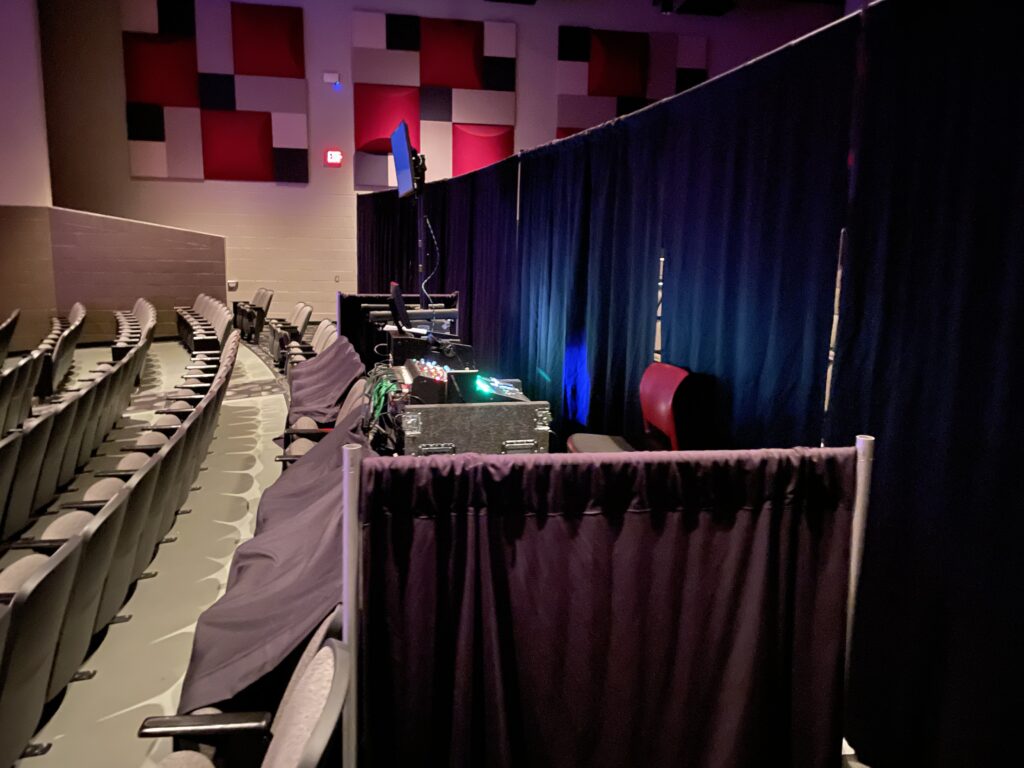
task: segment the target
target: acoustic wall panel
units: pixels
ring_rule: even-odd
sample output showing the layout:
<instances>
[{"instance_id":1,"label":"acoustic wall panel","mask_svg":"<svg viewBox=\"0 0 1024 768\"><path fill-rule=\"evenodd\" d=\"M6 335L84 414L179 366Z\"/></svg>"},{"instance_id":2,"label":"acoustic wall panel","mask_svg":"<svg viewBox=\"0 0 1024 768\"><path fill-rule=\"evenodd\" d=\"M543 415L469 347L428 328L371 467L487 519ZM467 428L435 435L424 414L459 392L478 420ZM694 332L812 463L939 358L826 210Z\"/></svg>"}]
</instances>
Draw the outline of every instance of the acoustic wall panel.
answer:
<instances>
[{"instance_id":1,"label":"acoustic wall panel","mask_svg":"<svg viewBox=\"0 0 1024 768\"><path fill-rule=\"evenodd\" d=\"M705 38L661 33L621 32L563 25L559 30L557 67L555 75L558 100L557 137L563 137L641 108L656 100L668 97L707 79L707 42Z\"/></svg>"},{"instance_id":2,"label":"acoustic wall panel","mask_svg":"<svg viewBox=\"0 0 1024 768\"><path fill-rule=\"evenodd\" d=\"M304 183L308 181L308 101L305 74L303 11L298 7L255 4L222 0L121 0L127 105L126 110L131 175L147 178L208 179Z\"/></svg>"},{"instance_id":3,"label":"acoustic wall panel","mask_svg":"<svg viewBox=\"0 0 1024 768\"><path fill-rule=\"evenodd\" d=\"M516 30L515 23L423 18L407 15L354 11L352 24L355 131L355 154L353 161L357 188L385 187L383 169L375 158L390 153L390 135L401 119L408 122L412 144L427 156L428 179L441 179L458 172L454 169L474 166L481 157L492 157L495 147L508 148L508 154L513 153L517 87ZM502 127L500 141L490 141L487 152L478 151L471 135L456 144L454 123ZM459 160L460 146L472 155Z\"/></svg>"}]
</instances>

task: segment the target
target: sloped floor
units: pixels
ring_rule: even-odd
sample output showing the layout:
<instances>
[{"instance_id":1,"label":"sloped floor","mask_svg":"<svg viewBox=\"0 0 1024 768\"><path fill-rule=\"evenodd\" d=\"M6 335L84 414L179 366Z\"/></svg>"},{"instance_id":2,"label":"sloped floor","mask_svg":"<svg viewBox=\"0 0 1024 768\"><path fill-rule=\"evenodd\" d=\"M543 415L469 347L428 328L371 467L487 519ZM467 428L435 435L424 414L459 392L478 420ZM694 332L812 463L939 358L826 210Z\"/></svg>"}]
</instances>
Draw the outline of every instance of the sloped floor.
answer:
<instances>
[{"instance_id":1,"label":"sloped floor","mask_svg":"<svg viewBox=\"0 0 1024 768\"><path fill-rule=\"evenodd\" d=\"M191 513L179 516L170 534L176 541L162 545L149 570L158 575L140 582L121 613L132 616L128 622L110 626L106 636L81 668L97 672L93 679L70 684L53 717L44 726L33 741L53 743L47 755L23 759L16 764L22 768L136 768L156 765L171 749L169 740L143 741L135 734L144 717L175 712L199 614L222 594L234 548L252 536L259 496L280 474L274 457L280 451L271 440L280 433L286 411L284 395L272 371L249 348L242 347L237 360L208 459L185 506ZM177 342L158 342L152 346L141 387L124 424L129 427L146 422L165 401L161 393L176 386L188 357ZM80 370L110 356L106 349L83 349L76 352L76 365Z\"/></svg>"}]
</instances>

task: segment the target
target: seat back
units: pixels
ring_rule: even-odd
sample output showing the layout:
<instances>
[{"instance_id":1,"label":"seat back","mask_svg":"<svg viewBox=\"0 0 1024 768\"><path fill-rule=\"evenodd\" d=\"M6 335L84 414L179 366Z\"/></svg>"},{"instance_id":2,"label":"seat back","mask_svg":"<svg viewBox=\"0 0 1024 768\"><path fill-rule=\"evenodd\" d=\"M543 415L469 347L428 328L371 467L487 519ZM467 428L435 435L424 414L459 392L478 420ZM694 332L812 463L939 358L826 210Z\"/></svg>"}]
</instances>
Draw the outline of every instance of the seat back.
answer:
<instances>
[{"instance_id":1,"label":"seat back","mask_svg":"<svg viewBox=\"0 0 1024 768\"><path fill-rule=\"evenodd\" d=\"M124 517L125 503L108 503L95 515L79 510L74 510L62 515L47 527L43 534L43 539L69 539L77 534L81 539L81 552L59 636L46 699L51 700L66 687L88 653L101 597Z\"/></svg>"},{"instance_id":2,"label":"seat back","mask_svg":"<svg viewBox=\"0 0 1024 768\"><path fill-rule=\"evenodd\" d=\"M672 450L678 450L679 443L673 405L676 393L683 380L690 374L687 369L660 362L654 362L649 365L643 374L640 385L640 399L645 429L653 428L662 434L669 440Z\"/></svg>"},{"instance_id":3,"label":"seat back","mask_svg":"<svg viewBox=\"0 0 1024 768\"><path fill-rule=\"evenodd\" d=\"M8 495L0 538L6 539L21 531L29 522L33 507L33 503L41 466L54 420L52 412L41 418L28 421L23 425L21 446L16 464L16 472Z\"/></svg>"},{"instance_id":4,"label":"seat back","mask_svg":"<svg viewBox=\"0 0 1024 768\"><path fill-rule=\"evenodd\" d=\"M264 289L264 294L260 302L256 303L256 306L260 308L265 313L268 311L271 304L274 293L273 289Z\"/></svg>"},{"instance_id":5,"label":"seat back","mask_svg":"<svg viewBox=\"0 0 1024 768\"><path fill-rule=\"evenodd\" d=\"M342 403L335 421L336 426L341 425L352 412L361 406L369 404L369 393L367 392L368 380L366 377L361 377L352 384Z\"/></svg>"},{"instance_id":6,"label":"seat back","mask_svg":"<svg viewBox=\"0 0 1024 768\"><path fill-rule=\"evenodd\" d=\"M134 476L131 481L106 503L100 514L106 510L119 508L122 521L119 529L115 546L112 553L98 603L92 631L94 633L106 626L114 617L124 602L130 586L133 581L136 554L141 528L146 518L146 509L132 504L134 494L138 487Z\"/></svg>"},{"instance_id":7,"label":"seat back","mask_svg":"<svg viewBox=\"0 0 1024 768\"><path fill-rule=\"evenodd\" d=\"M38 509L47 504L57 493L63 460L75 421L80 398L76 397L56 409L53 415L53 422L38 480L35 498L32 505L33 509Z\"/></svg>"},{"instance_id":8,"label":"seat back","mask_svg":"<svg viewBox=\"0 0 1024 768\"><path fill-rule=\"evenodd\" d=\"M15 593L9 608L11 612L7 644L0 666L0 764L7 767L17 761L24 747L35 731L44 706L58 638L81 550L79 537L73 537L51 556L28 555L0 572L0 592Z\"/></svg>"},{"instance_id":9,"label":"seat back","mask_svg":"<svg viewBox=\"0 0 1024 768\"><path fill-rule=\"evenodd\" d=\"M0 531L5 524L4 513L14 479L18 456L20 451L22 436L21 432L16 432L0 437Z\"/></svg>"},{"instance_id":10,"label":"seat back","mask_svg":"<svg viewBox=\"0 0 1024 768\"><path fill-rule=\"evenodd\" d=\"M311 305L303 304L299 311L293 324L296 328L300 335L305 333L306 330L310 321L313 309Z\"/></svg>"},{"instance_id":11,"label":"seat back","mask_svg":"<svg viewBox=\"0 0 1024 768\"><path fill-rule=\"evenodd\" d=\"M5 358L19 318L20 313L20 309L15 309L9 316L0 323L0 365Z\"/></svg>"},{"instance_id":12,"label":"seat back","mask_svg":"<svg viewBox=\"0 0 1024 768\"><path fill-rule=\"evenodd\" d=\"M263 768L317 768L338 726L350 683L351 661L349 653L338 640L327 639L298 678L294 693L286 707L281 707L275 716L273 736L262 764Z\"/></svg>"},{"instance_id":13,"label":"seat back","mask_svg":"<svg viewBox=\"0 0 1024 768\"><path fill-rule=\"evenodd\" d=\"M6 426L8 413L13 404L15 389L18 379L18 371L16 367L5 370L0 370L0 435L4 434L7 430ZM0 367L1 369L4 361L0 358Z\"/></svg>"}]
</instances>

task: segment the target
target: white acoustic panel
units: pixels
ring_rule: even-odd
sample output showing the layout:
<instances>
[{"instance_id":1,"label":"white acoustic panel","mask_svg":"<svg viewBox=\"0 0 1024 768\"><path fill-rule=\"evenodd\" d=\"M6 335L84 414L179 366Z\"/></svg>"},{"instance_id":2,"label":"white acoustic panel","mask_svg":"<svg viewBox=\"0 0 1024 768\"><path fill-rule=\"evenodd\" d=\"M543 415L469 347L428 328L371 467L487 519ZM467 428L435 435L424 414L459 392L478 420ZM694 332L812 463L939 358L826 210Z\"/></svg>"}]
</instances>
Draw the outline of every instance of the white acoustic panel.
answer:
<instances>
[{"instance_id":1,"label":"white acoustic panel","mask_svg":"<svg viewBox=\"0 0 1024 768\"><path fill-rule=\"evenodd\" d=\"M616 97L582 96L562 94L558 98L558 126L569 128L588 128L602 123L612 119L616 116Z\"/></svg>"},{"instance_id":2,"label":"white acoustic panel","mask_svg":"<svg viewBox=\"0 0 1024 768\"><path fill-rule=\"evenodd\" d=\"M143 141L129 141L130 168L132 176L147 178L168 178L167 146L165 142Z\"/></svg>"},{"instance_id":3,"label":"white acoustic panel","mask_svg":"<svg viewBox=\"0 0 1024 768\"><path fill-rule=\"evenodd\" d=\"M516 96L514 92L457 89L452 89L452 122L461 123L493 125L515 125Z\"/></svg>"},{"instance_id":4,"label":"white acoustic panel","mask_svg":"<svg viewBox=\"0 0 1024 768\"><path fill-rule=\"evenodd\" d=\"M121 30L132 32L151 33L158 33L158 7L157 0L121 0L120 4L121 16Z\"/></svg>"},{"instance_id":5,"label":"white acoustic panel","mask_svg":"<svg viewBox=\"0 0 1024 768\"><path fill-rule=\"evenodd\" d=\"M674 95L676 84L676 75L679 38L675 33L652 33L648 36L650 41L649 74L647 97L651 99L661 99Z\"/></svg>"},{"instance_id":6,"label":"white acoustic panel","mask_svg":"<svg viewBox=\"0 0 1024 768\"><path fill-rule=\"evenodd\" d=\"M170 178L187 179L202 179L204 175L200 110L196 108L174 107L164 107L164 119L166 146L166 162L167 174Z\"/></svg>"},{"instance_id":7,"label":"white acoustic panel","mask_svg":"<svg viewBox=\"0 0 1024 768\"><path fill-rule=\"evenodd\" d=\"M386 14L366 11L352 11L352 45L356 47L386 49Z\"/></svg>"},{"instance_id":8,"label":"white acoustic panel","mask_svg":"<svg viewBox=\"0 0 1024 768\"><path fill-rule=\"evenodd\" d=\"M305 114L299 113L275 113L271 114L272 126L272 146L276 148L287 148L304 149L308 148L307 118Z\"/></svg>"},{"instance_id":9,"label":"white acoustic panel","mask_svg":"<svg viewBox=\"0 0 1024 768\"><path fill-rule=\"evenodd\" d=\"M378 155L361 152L356 152L353 161L354 184L360 187L368 187L383 188L389 186L389 167L392 163L390 155Z\"/></svg>"},{"instance_id":10,"label":"white acoustic panel","mask_svg":"<svg viewBox=\"0 0 1024 768\"><path fill-rule=\"evenodd\" d=\"M235 97L237 110L293 113L307 112L307 100L306 81L302 79L289 78L235 75Z\"/></svg>"},{"instance_id":11,"label":"white acoustic panel","mask_svg":"<svg viewBox=\"0 0 1024 768\"><path fill-rule=\"evenodd\" d=\"M419 52L356 47L352 49L352 74L353 82L368 84L415 86L420 86L420 69Z\"/></svg>"},{"instance_id":12,"label":"white acoustic panel","mask_svg":"<svg viewBox=\"0 0 1024 768\"><path fill-rule=\"evenodd\" d=\"M707 38L694 36L679 36L679 42L677 64L679 68L698 69L707 68L707 51L708 43Z\"/></svg>"},{"instance_id":13,"label":"white acoustic panel","mask_svg":"<svg viewBox=\"0 0 1024 768\"><path fill-rule=\"evenodd\" d=\"M484 22L484 55L487 56L512 58L516 56L516 25L512 22Z\"/></svg>"},{"instance_id":14,"label":"white acoustic panel","mask_svg":"<svg viewBox=\"0 0 1024 768\"><path fill-rule=\"evenodd\" d=\"M449 178L452 174L452 123L440 121L420 121L421 151L427 160L426 182Z\"/></svg>"},{"instance_id":15,"label":"white acoustic panel","mask_svg":"<svg viewBox=\"0 0 1024 768\"><path fill-rule=\"evenodd\" d=\"M198 71L206 73L234 74L232 31L231 8L230 0L201 0L201 12L196 14L196 47Z\"/></svg>"},{"instance_id":16,"label":"white acoustic panel","mask_svg":"<svg viewBox=\"0 0 1024 768\"><path fill-rule=\"evenodd\" d=\"M589 73L589 62L565 61L556 61L556 92L561 94L588 95Z\"/></svg>"}]
</instances>

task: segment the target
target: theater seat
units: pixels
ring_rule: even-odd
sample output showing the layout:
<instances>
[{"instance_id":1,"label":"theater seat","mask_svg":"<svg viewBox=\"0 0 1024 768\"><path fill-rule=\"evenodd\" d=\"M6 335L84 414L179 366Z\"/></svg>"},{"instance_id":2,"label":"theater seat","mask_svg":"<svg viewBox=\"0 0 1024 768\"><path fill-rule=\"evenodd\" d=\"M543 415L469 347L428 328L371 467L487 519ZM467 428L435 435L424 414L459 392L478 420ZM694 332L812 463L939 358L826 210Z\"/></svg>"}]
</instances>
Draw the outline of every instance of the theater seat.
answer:
<instances>
[{"instance_id":1,"label":"theater seat","mask_svg":"<svg viewBox=\"0 0 1024 768\"><path fill-rule=\"evenodd\" d=\"M652 443L651 447L679 450L675 405L676 395L682 383L690 374L687 369L660 362L653 362L647 367L640 382L639 393L645 431ZM577 433L570 436L567 442L568 451L575 453L603 453L638 450L623 437L585 433Z\"/></svg>"},{"instance_id":2,"label":"theater seat","mask_svg":"<svg viewBox=\"0 0 1024 768\"><path fill-rule=\"evenodd\" d=\"M80 553L80 539L72 538L51 556L15 549L0 558L0 593L9 597L9 605L0 608L10 613L6 648L0 664L0 765L9 766L17 760L36 729L45 703L58 639Z\"/></svg>"},{"instance_id":3,"label":"theater seat","mask_svg":"<svg viewBox=\"0 0 1024 768\"><path fill-rule=\"evenodd\" d=\"M260 764L264 768L296 768L319 765L339 723L351 679L351 659L348 651L338 640L326 639L307 666L292 675L295 683L291 697L282 703L274 719L269 713L230 713L147 718L138 734L143 737L173 737L187 742L204 743L204 738L222 739L233 733L267 733L271 735L267 751ZM180 752L174 752L160 763L161 768L213 768L214 762L197 751L184 756Z\"/></svg>"},{"instance_id":4,"label":"theater seat","mask_svg":"<svg viewBox=\"0 0 1024 768\"><path fill-rule=\"evenodd\" d=\"M297 460L310 451L326 432L319 424L309 417L303 416L296 420L292 427L286 430L286 435L295 438L290 441L285 449L282 460L286 462ZM353 382L340 408L334 423L335 427L343 423L355 409L368 407L369 397L367 390L368 380L365 376Z\"/></svg>"}]
</instances>

